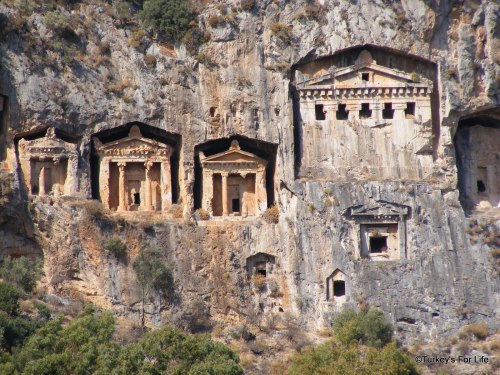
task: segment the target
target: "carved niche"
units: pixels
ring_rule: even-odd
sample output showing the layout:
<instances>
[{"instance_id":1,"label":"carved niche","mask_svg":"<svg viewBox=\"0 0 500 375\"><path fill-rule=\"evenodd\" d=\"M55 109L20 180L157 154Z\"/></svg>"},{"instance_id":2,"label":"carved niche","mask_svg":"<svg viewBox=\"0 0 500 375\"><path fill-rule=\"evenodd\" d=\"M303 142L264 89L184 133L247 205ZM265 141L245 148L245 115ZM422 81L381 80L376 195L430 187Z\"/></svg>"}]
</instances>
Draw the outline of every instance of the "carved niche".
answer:
<instances>
[{"instance_id":1,"label":"carved niche","mask_svg":"<svg viewBox=\"0 0 500 375\"><path fill-rule=\"evenodd\" d=\"M394 260L405 259L407 255L406 246L406 221L410 213L410 207L393 203L379 201L372 205L364 205L354 206L350 208L348 214L359 226L359 257L374 260Z\"/></svg>"}]
</instances>

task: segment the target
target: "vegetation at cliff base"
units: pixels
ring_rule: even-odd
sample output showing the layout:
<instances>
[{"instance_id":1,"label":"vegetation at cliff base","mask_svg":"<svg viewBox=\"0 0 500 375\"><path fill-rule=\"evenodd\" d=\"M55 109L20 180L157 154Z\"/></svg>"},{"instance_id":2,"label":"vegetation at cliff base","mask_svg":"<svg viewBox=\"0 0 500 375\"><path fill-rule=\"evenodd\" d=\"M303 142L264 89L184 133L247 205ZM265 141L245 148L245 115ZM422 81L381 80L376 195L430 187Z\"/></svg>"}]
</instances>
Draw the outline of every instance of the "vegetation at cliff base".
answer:
<instances>
[{"instance_id":1,"label":"vegetation at cliff base","mask_svg":"<svg viewBox=\"0 0 500 375\"><path fill-rule=\"evenodd\" d=\"M396 343L391 340L393 328L380 311L372 310L357 313L352 310L347 310L338 316L334 323L334 338L323 344L308 349L293 359L289 371L290 375L316 374L333 375L377 375L381 374L388 375L417 375L418 373L412 358L397 348Z\"/></svg>"}]
</instances>

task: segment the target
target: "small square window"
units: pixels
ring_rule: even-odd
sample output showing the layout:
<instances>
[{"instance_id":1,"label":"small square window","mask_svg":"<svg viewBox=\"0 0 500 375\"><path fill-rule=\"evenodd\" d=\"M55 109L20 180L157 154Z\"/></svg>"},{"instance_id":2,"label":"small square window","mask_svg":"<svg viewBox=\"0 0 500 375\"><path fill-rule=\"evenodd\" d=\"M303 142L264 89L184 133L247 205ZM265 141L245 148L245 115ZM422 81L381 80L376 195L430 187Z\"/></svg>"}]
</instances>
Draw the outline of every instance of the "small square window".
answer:
<instances>
[{"instance_id":1,"label":"small square window","mask_svg":"<svg viewBox=\"0 0 500 375\"><path fill-rule=\"evenodd\" d=\"M370 110L369 103L362 103L361 108L361 109L359 112L359 117L362 119L366 119L371 118L372 112L372 110Z\"/></svg>"},{"instance_id":2,"label":"small square window","mask_svg":"<svg viewBox=\"0 0 500 375\"><path fill-rule=\"evenodd\" d=\"M388 248L387 245L387 236L382 236L380 237L370 237L369 239L370 253L381 253L386 252Z\"/></svg>"},{"instance_id":3,"label":"small square window","mask_svg":"<svg viewBox=\"0 0 500 375\"><path fill-rule=\"evenodd\" d=\"M334 297L338 297L345 296L345 281L341 280L335 280L333 283L333 293Z\"/></svg>"},{"instance_id":4,"label":"small square window","mask_svg":"<svg viewBox=\"0 0 500 375\"><path fill-rule=\"evenodd\" d=\"M415 118L415 102L408 102L405 111L405 118L410 119Z\"/></svg>"},{"instance_id":5,"label":"small square window","mask_svg":"<svg viewBox=\"0 0 500 375\"><path fill-rule=\"evenodd\" d=\"M321 121L326 119L326 112L324 109L324 105L320 104L316 104L315 107L315 114L316 120L320 120Z\"/></svg>"},{"instance_id":6,"label":"small square window","mask_svg":"<svg viewBox=\"0 0 500 375\"><path fill-rule=\"evenodd\" d=\"M348 118L348 112L346 109L346 104L339 104L338 107L338 109L336 113L336 119L339 120L347 120Z\"/></svg>"},{"instance_id":7,"label":"small square window","mask_svg":"<svg viewBox=\"0 0 500 375\"><path fill-rule=\"evenodd\" d=\"M392 108L392 103L385 103L384 106L384 110L383 108L382 115L383 119L393 119L394 115L394 111Z\"/></svg>"},{"instance_id":8,"label":"small square window","mask_svg":"<svg viewBox=\"0 0 500 375\"><path fill-rule=\"evenodd\" d=\"M369 73L362 73L361 75L362 81L370 82L369 81Z\"/></svg>"}]
</instances>

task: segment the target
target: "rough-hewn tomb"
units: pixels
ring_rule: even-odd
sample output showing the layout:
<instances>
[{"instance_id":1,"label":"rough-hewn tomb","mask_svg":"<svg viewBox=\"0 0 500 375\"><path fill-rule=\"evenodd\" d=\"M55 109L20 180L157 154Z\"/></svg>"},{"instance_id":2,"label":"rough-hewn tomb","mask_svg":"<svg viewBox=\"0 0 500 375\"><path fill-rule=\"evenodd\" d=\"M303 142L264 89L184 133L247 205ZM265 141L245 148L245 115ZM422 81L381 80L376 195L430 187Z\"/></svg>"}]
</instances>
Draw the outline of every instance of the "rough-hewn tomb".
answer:
<instances>
[{"instance_id":1,"label":"rough-hewn tomb","mask_svg":"<svg viewBox=\"0 0 500 375\"><path fill-rule=\"evenodd\" d=\"M200 159L203 170L203 190L202 207L214 216L254 216L263 212L267 207L266 182L266 169L267 161L251 153L241 150L237 140L233 140L229 150L210 156L206 156L200 151Z\"/></svg>"},{"instance_id":2,"label":"rough-hewn tomb","mask_svg":"<svg viewBox=\"0 0 500 375\"><path fill-rule=\"evenodd\" d=\"M170 207L172 200L171 167L170 160L174 149L169 145L142 136L139 125L133 125L130 129L128 136L111 142L103 143L95 136L94 144L99 160L99 191L101 200L105 208L118 211L165 211Z\"/></svg>"},{"instance_id":3,"label":"rough-hewn tomb","mask_svg":"<svg viewBox=\"0 0 500 375\"><path fill-rule=\"evenodd\" d=\"M76 144L69 143L57 137L54 128L50 127L46 129L45 135L34 139L27 139L23 138L19 140L18 145L19 160L22 173L22 179L28 194L41 196L48 195L74 195L78 187L77 173L78 167L78 153Z\"/></svg>"}]
</instances>

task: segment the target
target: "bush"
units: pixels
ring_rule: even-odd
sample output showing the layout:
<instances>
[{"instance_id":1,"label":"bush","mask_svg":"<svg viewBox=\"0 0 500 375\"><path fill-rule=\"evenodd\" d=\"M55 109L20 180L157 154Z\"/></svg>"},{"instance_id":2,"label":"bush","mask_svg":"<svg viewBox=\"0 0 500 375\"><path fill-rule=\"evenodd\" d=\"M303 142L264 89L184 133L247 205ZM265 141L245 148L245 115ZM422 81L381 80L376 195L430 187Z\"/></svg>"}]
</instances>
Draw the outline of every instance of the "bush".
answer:
<instances>
[{"instance_id":1,"label":"bush","mask_svg":"<svg viewBox=\"0 0 500 375\"><path fill-rule=\"evenodd\" d=\"M357 313L352 310L348 310L340 314L335 320L333 324L335 336L342 343L346 345L354 343L359 343L379 348L382 347L391 341L393 333L393 326L385 318L382 312L378 310L372 309L367 312L361 312Z\"/></svg>"},{"instance_id":2,"label":"bush","mask_svg":"<svg viewBox=\"0 0 500 375\"><path fill-rule=\"evenodd\" d=\"M33 260L26 257L22 257L15 259L8 257L4 259L0 268L0 275L4 281L11 283L29 293L35 289L37 282L43 274L40 261Z\"/></svg>"},{"instance_id":3,"label":"bush","mask_svg":"<svg viewBox=\"0 0 500 375\"><path fill-rule=\"evenodd\" d=\"M0 282L0 310L6 313L11 316L16 315L19 307L19 299L22 293L18 289L11 284L4 282Z\"/></svg>"},{"instance_id":4,"label":"bush","mask_svg":"<svg viewBox=\"0 0 500 375\"><path fill-rule=\"evenodd\" d=\"M174 204L172 204L169 209L168 212L170 214L175 218L183 218L183 209L182 205Z\"/></svg>"},{"instance_id":5,"label":"bush","mask_svg":"<svg viewBox=\"0 0 500 375\"><path fill-rule=\"evenodd\" d=\"M186 47L187 51L193 56L196 56L199 50L200 46L209 41L209 36L197 27L193 27L188 30L183 38L182 42Z\"/></svg>"},{"instance_id":6,"label":"bush","mask_svg":"<svg viewBox=\"0 0 500 375\"><path fill-rule=\"evenodd\" d=\"M208 211L204 209L200 208L195 211L195 216L196 220L208 220L210 219L210 215Z\"/></svg>"},{"instance_id":7,"label":"bush","mask_svg":"<svg viewBox=\"0 0 500 375\"><path fill-rule=\"evenodd\" d=\"M108 240L105 246L106 251L110 254L114 256L118 259L121 259L126 257L127 253L127 247L120 238L116 237L112 237L112 238Z\"/></svg>"},{"instance_id":8,"label":"bush","mask_svg":"<svg viewBox=\"0 0 500 375\"><path fill-rule=\"evenodd\" d=\"M240 6L241 4L241 9L247 12L249 12L254 8L255 4L255 0L241 0Z\"/></svg>"},{"instance_id":9,"label":"bush","mask_svg":"<svg viewBox=\"0 0 500 375\"><path fill-rule=\"evenodd\" d=\"M283 41L289 43L292 37L292 29L290 26L280 22L274 22L270 27L272 34L272 35L277 37Z\"/></svg>"},{"instance_id":10,"label":"bush","mask_svg":"<svg viewBox=\"0 0 500 375\"><path fill-rule=\"evenodd\" d=\"M487 338L489 336L489 332L488 327L486 324L482 323L474 323L476 324L472 324L464 326L461 330L458 336L462 339L468 339L472 337L473 337L479 340L483 340Z\"/></svg>"},{"instance_id":11,"label":"bush","mask_svg":"<svg viewBox=\"0 0 500 375\"><path fill-rule=\"evenodd\" d=\"M263 220L267 223L272 224L277 224L279 221L279 206L275 205L266 210L262 215Z\"/></svg>"},{"instance_id":12,"label":"bush","mask_svg":"<svg viewBox=\"0 0 500 375\"><path fill-rule=\"evenodd\" d=\"M194 19L194 15L189 8L189 4L187 0L145 0L143 4L143 8L139 15L143 23L146 27L150 27L158 33L165 41L173 43L180 41L188 30L190 24Z\"/></svg>"}]
</instances>

